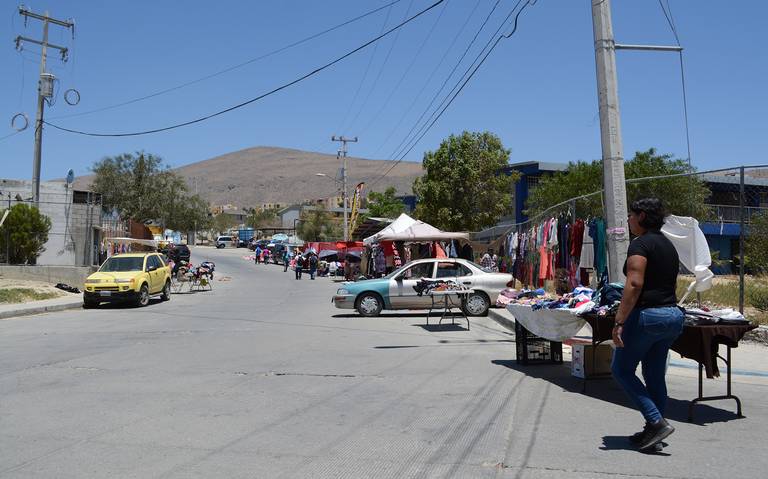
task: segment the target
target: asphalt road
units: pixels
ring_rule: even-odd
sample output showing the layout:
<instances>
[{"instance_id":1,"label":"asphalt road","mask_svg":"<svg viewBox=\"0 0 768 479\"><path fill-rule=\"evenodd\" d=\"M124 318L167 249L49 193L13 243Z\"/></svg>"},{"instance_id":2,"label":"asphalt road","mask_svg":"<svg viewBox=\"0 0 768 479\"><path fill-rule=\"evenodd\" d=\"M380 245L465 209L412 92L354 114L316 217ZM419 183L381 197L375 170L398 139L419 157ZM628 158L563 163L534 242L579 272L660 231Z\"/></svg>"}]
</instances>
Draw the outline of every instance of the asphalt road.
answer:
<instances>
[{"instance_id":1,"label":"asphalt road","mask_svg":"<svg viewBox=\"0 0 768 479\"><path fill-rule=\"evenodd\" d=\"M735 392L743 398L746 419L735 419L732 402L710 403L697 408L699 424L686 423L687 399L696 395L696 382L690 377L670 375L670 419L677 430L663 454L649 455L633 451L624 437L640 428L642 421L611 380L592 382L587 395L564 366L517 367L512 336L487 318L473 318L471 327L426 328L423 314L390 314L370 320L333 308L329 298L338 286L326 279L296 281L279 266L257 266L241 258L245 251L196 248L192 260L213 259L217 265L213 291L179 295L141 309L116 307L70 311L0 321L0 478L289 478L374 477L539 478L668 477L681 478L764 477L768 468L766 384L735 381Z\"/></svg>"}]
</instances>

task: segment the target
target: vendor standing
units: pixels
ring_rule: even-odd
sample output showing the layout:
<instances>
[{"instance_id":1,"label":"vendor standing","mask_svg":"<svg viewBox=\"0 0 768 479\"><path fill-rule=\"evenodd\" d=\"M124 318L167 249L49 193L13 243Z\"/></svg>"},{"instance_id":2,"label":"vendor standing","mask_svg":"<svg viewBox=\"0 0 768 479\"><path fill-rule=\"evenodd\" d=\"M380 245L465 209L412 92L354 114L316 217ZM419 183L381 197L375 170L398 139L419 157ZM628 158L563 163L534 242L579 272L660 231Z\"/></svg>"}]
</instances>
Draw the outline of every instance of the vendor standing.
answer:
<instances>
[{"instance_id":1,"label":"vendor standing","mask_svg":"<svg viewBox=\"0 0 768 479\"><path fill-rule=\"evenodd\" d=\"M613 358L612 371L615 378L638 408L646 420L645 428L628 439L641 450L659 450L663 439L673 433L674 429L663 417L667 399L667 391L665 379L667 355L672 344L683 330L684 313L677 307L676 287L679 264L678 255L673 245L660 231L664 221L664 210L661 201L656 198L644 198L631 203L628 218L630 230L636 237L629 245L624 270L626 281L620 306L615 319L613 338L616 348ZM642 363L643 384L635 373L638 363Z\"/></svg>"}]
</instances>

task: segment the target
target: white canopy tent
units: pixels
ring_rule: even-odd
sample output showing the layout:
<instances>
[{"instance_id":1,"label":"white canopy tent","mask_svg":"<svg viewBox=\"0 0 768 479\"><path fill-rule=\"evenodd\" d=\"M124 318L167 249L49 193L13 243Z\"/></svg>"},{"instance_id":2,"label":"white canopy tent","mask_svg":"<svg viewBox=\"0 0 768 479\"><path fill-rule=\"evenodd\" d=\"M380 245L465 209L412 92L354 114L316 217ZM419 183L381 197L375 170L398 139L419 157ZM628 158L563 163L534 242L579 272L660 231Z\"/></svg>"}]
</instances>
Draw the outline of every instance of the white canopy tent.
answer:
<instances>
[{"instance_id":1,"label":"white canopy tent","mask_svg":"<svg viewBox=\"0 0 768 479\"><path fill-rule=\"evenodd\" d=\"M377 233L368 237L363 240L366 246L379 241L382 236L389 236L400 233L416 223L416 220L403 212L401 215L386 227Z\"/></svg>"},{"instance_id":2,"label":"white canopy tent","mask_svg":"<svg viewBox=\"0 0 768 479\"><path fill-rule=\"evenodd\" d=\"M457 232L445 232L431 225L422 221L416 220L405 214L401 214L394 222L376 234L364 239L364 244L369 245L374 242L385 241L408 241L412 242L421 241L443 241L455 239L469 240L469 234Z\"/></svg>"}]
</instances>

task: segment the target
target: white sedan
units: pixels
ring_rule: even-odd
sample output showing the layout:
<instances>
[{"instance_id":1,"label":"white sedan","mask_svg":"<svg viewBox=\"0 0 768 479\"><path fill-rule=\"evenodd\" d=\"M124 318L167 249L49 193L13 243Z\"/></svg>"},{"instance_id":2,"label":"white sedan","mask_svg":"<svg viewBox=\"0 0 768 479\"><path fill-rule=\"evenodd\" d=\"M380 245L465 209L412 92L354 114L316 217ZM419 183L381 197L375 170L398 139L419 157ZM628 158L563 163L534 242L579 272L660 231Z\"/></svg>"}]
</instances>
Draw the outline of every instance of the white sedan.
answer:
<instances>
[{"instance_id":1,"label":"white sedan","mask_svg":"<svg viewBox=\"0 0 768 479\"><path fill-rule=\"evenodd\" d=\"M336 307L342 309L356 309L362 316L378 316L382 310L425 309L431 307L432 301L428 295L419 295L414 287L421 279L440 279L456 281L475 291L467 297L464 310L469 314L475 316L485 315L491 305L495 304L499 294L513 279L511 274L489 272L475 263L463 259L445 258L432 258L412 261L383 278L367 280L344 284L332 298Z\"/></svg>"}]
</instances>

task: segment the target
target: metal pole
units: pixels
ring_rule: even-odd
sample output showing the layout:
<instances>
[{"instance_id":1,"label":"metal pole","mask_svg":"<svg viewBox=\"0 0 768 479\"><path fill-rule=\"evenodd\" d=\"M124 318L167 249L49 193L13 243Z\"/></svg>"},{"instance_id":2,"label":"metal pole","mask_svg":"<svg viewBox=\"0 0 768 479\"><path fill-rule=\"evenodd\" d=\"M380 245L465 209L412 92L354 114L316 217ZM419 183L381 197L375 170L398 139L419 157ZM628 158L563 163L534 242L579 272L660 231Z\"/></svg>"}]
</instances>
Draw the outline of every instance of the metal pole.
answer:
<instances>
[{"instance_id":1,"label":"metal pole","mask_svg":"<svg viewBox=\"0 0 768 479\"><path fill-rule=\"evenodd\" d=\"M744 295L745 291L744 272L744 253L745 231L745 207L744 203L745 195L745 175L744 166L740 166L739 170L740 174L740 193L739 197L740 213L740 222L739 245L740 254L739 267L739 310L743 315L744 309Z\"/></svg>"},{"instance_id":2,"label":"metal pole","mask_svg":"<svg viewBox=\"0 0 768 479\"><path fill-rule=\"evenodd\" d=\"M608 234L609 277L613 281L624 281L623 269L628 244L626 191L624 165L616 74L615 49L611 20L610 0L592 0L592 9L598 93L605 199L605 212Z\"/></svg>"},{"instance_id":3,"label":"metal pole","mask_svg":"<svg viewBox=\"0 0 768 479\"><path fill-rule=\"evenodd\" d=\"M45 98L43 94L42 87L43 76L45 72L47 54L49 15L46 10L43 22L43 34L42 49L40 69L40 78L38 82L38 99L37 112L35 126L35 138L33 164L33 202L35 206L39 208L40 192L41 155L44 106Z\"/></svg>"}]
</instances>

